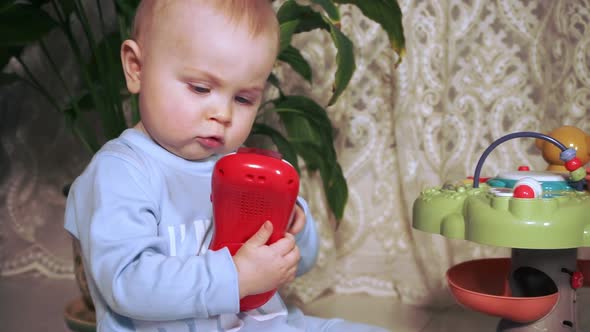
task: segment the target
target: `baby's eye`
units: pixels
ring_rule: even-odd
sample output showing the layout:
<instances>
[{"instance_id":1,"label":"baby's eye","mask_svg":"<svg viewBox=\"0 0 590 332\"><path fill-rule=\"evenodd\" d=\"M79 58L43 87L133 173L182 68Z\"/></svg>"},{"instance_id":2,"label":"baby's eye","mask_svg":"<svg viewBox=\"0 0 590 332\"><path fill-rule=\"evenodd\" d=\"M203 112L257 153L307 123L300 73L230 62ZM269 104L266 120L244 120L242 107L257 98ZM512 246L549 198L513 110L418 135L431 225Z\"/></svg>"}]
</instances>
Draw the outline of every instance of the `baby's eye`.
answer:
<instances>
[{"instance_id":1,"label":"baby's eye","mask_svg":"<svg viewBox=\"0 0 590 332\"><path fill-rule=\"evenodd\" d=\"M240 96L236 96L234 100L240 104L248 105L252 105L252 101L250 99Z\"/></svg>"},{"instance_id":2,"label":"baby's eye","mask_svg":"<svg viewBox=\"0 0 590 332\"><path fill-rule=\"evenodd\" d=\"M202 86L195 85L191 85L191 88L196 92L202 94L206 94L210 92L210 89L206 87Z\"/></svg>"}]
</instances>

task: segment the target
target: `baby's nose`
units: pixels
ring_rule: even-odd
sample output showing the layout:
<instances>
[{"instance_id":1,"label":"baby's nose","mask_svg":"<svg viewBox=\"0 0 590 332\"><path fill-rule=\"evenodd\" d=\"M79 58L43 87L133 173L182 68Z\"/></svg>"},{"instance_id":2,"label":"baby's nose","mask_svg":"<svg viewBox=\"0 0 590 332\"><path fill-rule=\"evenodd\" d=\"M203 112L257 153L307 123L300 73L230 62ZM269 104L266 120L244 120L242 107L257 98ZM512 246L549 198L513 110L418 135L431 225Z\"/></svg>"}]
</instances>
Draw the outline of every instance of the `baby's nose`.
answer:
<instances>
[{"instance_id":1,"label":"baby's nose","mask_svg":"<svg viewBox=\"0 0 590 332\"><path fill-rule=\"evenodd\" d=\"M227 123L231 122L232 115L232 111L231 106L227 105L223 105L215 108L210 117L212 119L222 123Z\"/></svg>"}]
</instances>

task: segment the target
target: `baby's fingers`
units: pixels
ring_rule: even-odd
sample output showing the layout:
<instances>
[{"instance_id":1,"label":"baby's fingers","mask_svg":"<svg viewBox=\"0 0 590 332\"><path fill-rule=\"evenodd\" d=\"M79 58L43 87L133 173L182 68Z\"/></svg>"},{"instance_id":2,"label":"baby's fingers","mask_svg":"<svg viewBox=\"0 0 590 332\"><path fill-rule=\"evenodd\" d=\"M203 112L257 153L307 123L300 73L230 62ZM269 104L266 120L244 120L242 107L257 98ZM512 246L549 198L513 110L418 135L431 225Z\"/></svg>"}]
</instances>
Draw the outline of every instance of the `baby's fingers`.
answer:
<instances>
[{"instance_id":1,"label":"baby's fingers","mask_svg":"<svg viewBox=\"0 0 590 332\"><path fill-rule=\"evenodd\" d=\"M286 282L287 283L288 283L292 282L295 278L296 276L297 266L293 266L295 267L290 268L288 272L288 276Z\"/></svg>"},{"instance_id":2,"label":"baby's fingers","mask_svg":"<svg viewBox=\"0 0 590 332\"><path fill-rule=\"evenodd\" d=\"M294 235L298 234L299 232L303 230L305 223L305 214L303 210L297 205L296 204L293 215L293 219L291 222L290 229L289 227L288 232Z\"/></svg>"},{"instance_id":3,"label":"baby's fingers","mask_svg":"<svg viewBox=\"0 0 590 332\"><path fill-rule=\"evenodd\" d=\"M288 265L295 266L299 263L300 257L300 252L298 246L295 245L292 250L283 256Z\"/></svg>"},{"instance_id":4,"label":"baby's fingers","mask_svg":"<svg viewBox=\"0 0 590 332\"><path fill-rule=\"evenodd\" d=\"M290 252L291 252L296 245L295 240L293 235L289 233L286 233L284 238L281 239L270 245L269 247L277 251L282 257Z\"/></svg>"}]
</instances>

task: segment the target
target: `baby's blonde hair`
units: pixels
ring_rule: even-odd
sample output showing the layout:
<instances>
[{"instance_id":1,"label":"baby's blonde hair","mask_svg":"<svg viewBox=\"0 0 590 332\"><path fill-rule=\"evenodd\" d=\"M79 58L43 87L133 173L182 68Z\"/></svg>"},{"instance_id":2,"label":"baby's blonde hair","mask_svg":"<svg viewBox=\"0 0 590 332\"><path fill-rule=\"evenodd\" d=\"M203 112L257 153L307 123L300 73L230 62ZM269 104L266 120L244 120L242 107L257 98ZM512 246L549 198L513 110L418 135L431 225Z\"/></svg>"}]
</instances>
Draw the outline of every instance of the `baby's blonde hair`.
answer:
<instances>
[{"instance_id":1,"label":"baby's blonde hair","mask_svg":"<svg viewBox=\"0 0 590 332\"><path fill-rule=\"evenodd\" d=\"M202 4L210 7L226 16L230 22L237 25L245 23L250 32L253 36L257 36L261 33L267 31L274 31L277 35L277 41L279 32L277 19L270 0L190 0L193 1L198 1ZM154 14L163 9L173 1L179 0L142 0L139 5L136 12L133 27L132 38L138 42L141 37L142 32L149 29L152 23Z\"/></svg>"}]
</instances>

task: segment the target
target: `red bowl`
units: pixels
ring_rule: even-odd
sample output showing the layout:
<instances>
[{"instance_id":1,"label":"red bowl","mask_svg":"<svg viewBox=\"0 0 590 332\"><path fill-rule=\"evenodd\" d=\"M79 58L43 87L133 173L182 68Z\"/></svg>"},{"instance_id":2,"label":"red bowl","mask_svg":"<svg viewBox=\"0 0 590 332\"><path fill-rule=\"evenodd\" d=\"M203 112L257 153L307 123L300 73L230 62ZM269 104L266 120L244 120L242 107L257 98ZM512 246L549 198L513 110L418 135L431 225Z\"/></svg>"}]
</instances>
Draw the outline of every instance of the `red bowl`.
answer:
<instances>
[{"instance_id":1,"label":"red bowl","mask_svg":"<svg viewBox=\"0 0 590 332\"><path fill-rule=\"evenodd\" d=\"M458 303L470 309L494 316L501 317L516 322L525 323L538 320L548 314L556 304L559 296L558 292L543 296L531 297L511 297L508 281L511 263L509 258L498 258L496 259L484 259L468 261L454 266L447 271L447 278L450 290Z\"/></svg>"}]
</instances>

